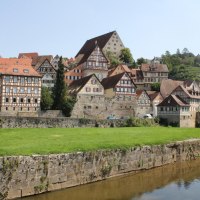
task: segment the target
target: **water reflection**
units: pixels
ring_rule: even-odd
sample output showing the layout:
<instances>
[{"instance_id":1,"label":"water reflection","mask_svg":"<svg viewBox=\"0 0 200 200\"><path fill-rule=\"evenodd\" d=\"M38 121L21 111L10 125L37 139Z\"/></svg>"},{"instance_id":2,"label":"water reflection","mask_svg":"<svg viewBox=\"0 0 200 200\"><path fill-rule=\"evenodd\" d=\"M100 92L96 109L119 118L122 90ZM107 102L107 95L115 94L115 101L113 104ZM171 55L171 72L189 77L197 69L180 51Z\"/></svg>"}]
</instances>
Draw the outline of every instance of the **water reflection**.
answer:
<instances>
[{"instance_id":1,"label":"water reflection","mask_svg":"<svg viewBox=\"0 0 200 200\"><path fill-rule=\"evenodd\" d=\"M40 195L26 198L23 198L23 200L85 200L170 200L199 200L200 190L200 160L196 161L174 164L151 170L145 171L135 174L134 173L100 182L90 184L58 191Z\"/></svg>"}]
</instances>

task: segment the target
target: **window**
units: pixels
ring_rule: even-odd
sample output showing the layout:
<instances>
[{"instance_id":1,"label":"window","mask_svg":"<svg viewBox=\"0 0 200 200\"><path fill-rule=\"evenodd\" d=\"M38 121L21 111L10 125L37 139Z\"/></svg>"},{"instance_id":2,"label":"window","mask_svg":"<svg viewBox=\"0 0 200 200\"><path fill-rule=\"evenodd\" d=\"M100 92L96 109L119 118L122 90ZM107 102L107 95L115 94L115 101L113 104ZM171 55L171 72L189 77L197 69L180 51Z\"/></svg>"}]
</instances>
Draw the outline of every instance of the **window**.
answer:
<instances>
[{"instance_id":1,"label":"window","mask_svg":"<svg viewBox=\"0 0 200 200\"><path fill-rule=\"evenodd\" d=\"M13 101L13 103L16 103L16 98L14 96Z\"/></svg>"},{"instance_id":2,"label":"window","mask_svg":"<svg viewBox=\"0 0 200 200\"><path fill-rule=\"evenodd\" d=\"M35 94L38 94L38 88L35 88L34 91Z\"/></svg>"},{"instance_id":3,"label":"window","mask_svg":"<svg viewBox=\"0 0 200 200\"><path fill-rule=\"evenodd\" d=\"M18 81L18 77L16 76L14 76L13 81L15 83L19 82Z\"/></svg>"},{"instance_id":4,"label":"window","mask_svg":"<svg viewBox=\"0 0 200 200\"><path fill-rule=\"evenodd\" d=\"M35 78L35 83L38 83L39 81L39 79L37 78ZM34 77L33 80L34 82Z\"/></svg>"},{"instance_id":5,"label":"window","mask_svg":"<svg viewBox=\"0 0 200 200\"><path fill-rule=\"evenodd\" d=\"M18 73L18 69L17 68L13 68L13 72Z\"/></svg>"},{"instance_id":6,"label":"window","mask_svg":"<svg viewBox=\"0 0 200 200\"><path fill-rule=\"evenodd\" d=\"M20 102L23 103L24 99L22 98L21 97Z\"/></svg>"},{"instance_id":7,"label":"window","mask_svg":"<svg viewBox=\"0 0 200 200\"><path fill-rule=\"evenodd\" d=\"M38 103L38 101L39 100L35 99L35 103Z\"/></svg>"},{"instance_id":8,"label":"window","mask_svg":"<svg viewBox=\"0 0 200 200\"><path fill-rule=\"evenodd\" d=\"M17 87L14 87L13 89L13 93L17 93Z\"/></svg>"},{"instance_id":9,"label":"window","mask_svg":"<svg viewBox=\"0 0 200 200\"><path fill-rule=\"evenodd\" d=\"M24 83L24 79L25 81L24 77L21 77L21 83Z\"/></svg>"},{"instance_id":10,"label":"window","mask_svg":"<svg viewBox=\"0 0 200 200\"><path fill-rule=\"evenodd\" d=\"M9 102L9 98L6 98L6 103L8 103Z\"/></svg>"},{"instance_id":11,"label":"window","mask_svg":"<svg viewBox=\"0 0 200 200\"><path fill-rule=\"evenodd\" d=\"M91 84L94 84L92 85L96 84L97 80L96 82L96 79L92 80L91 79Z\"/></svg>"},{"instance_id":12,"label":"window","mask_svg":"<svg viewBox=\"0 0 200 200\"><path fill-rule=\"evenodd\" d=\"M30 83L31 83L31 78L29 76L27 82Z\"/></svg>"},{"instance_id":13,"label":"window","mask_svg":"<svg viewBox=\"0 0 200 200\"><path fill-rule=\"evenodd\" d=\"M28 103L31 103L31 99L29 97L27 100Z\"/></svg>"},{"instance_id":14,"label":"window","mask_svg":"<svg viewBox=\"0 0 200 200\"><path fill-rule=\"evenodd\" d=\"M8 87L6 87L6 93L9 93L10 92L10 88Z\"/></svg>"},{"instance_id":15,"label":"window","mask_svg":"<svg viewBox=\"0 0 200 200\"><path fill-rule=\"evenodd\" d=\"M8 110L8 107L6 107L6 110Z\"/></svg>"},{"instance_id":16,"label":"window","mask_svg":"<svg viewBox=\"0 0 200 200\"><path fill-rule=\"evenodd\" d=\"M6 76L5 79L6 82L10 82L10 76Z\"/></svg>"},{"instance_id":17,"label":"window","mask_svg":"<svg viewBox=\"0 0 200 200\"><path fill-rule=\"evenodd\" d=\"M91 90L91 88L87 87L86 88L86 92L90 92Z\"/></svg>"},{"instance_id":18,"label":"window","mask_svg":"<svg viewBox=\"0 0 200 200\"><path fill-rule=\"evenodd\" d=\"M23 72L25 73L29 73L29 70L28 69L24 69Z\"/></svg>"},{"instance_id":19,"label":"window","mask_svg":"<svg viewBox=\"0 0 200 200\"><path fill-rule=\"evenodd\" d=\"M31 88L29 86L27 89L27 93L31 93Z\"/></svg>"},{"instance_id":20,"label":"window","mask_svg":"<svg viewBox=\"0 0 200 200\"><path fill-rule=\"evenodd\" d=\"M24 93L24 88L22 88L24 87L20 88L20 93Z\"/></svg>"}]
</instances>

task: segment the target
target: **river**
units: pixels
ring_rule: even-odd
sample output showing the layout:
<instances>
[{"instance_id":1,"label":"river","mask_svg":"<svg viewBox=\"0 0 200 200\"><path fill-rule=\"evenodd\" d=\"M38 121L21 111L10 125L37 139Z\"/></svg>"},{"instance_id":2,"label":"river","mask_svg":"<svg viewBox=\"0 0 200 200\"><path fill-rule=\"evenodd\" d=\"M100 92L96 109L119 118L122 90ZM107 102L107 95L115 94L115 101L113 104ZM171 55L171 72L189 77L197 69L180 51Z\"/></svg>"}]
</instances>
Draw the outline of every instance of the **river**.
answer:
<instances>
[{"instance_id":1,"label":"river","mask_svg":"<svg viewBox=\"0 0 200 200\"><path fill-rule=\"evenodd\" d=\"M172 164L166 166L153 169L136 173L131 173L121 176L98 182L57 191L25 198L22 198L22 200L200 200L200 159L194 161Z\"/></svg>"}]
</instances>

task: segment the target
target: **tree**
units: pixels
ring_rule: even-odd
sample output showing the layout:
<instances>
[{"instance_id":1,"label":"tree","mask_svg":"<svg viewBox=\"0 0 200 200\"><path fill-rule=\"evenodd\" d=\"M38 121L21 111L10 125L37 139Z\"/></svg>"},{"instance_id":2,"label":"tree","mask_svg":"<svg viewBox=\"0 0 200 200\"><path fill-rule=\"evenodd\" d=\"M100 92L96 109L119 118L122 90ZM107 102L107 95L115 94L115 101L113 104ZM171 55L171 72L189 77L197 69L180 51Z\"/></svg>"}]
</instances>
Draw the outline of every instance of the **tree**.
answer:
<instances>
[{"instance_id":1,"label":"tree","mask_svg":"<svg viewBox=\"0 0 200 200\"><path fill-rule=\"evenodd\" d=\"M146 63L146 58L145 60L142 56L141 58L138 58L137 61L137 65L140 65Z\"/></svg>"},{"instance_id":2,"label":"tree","mask_svg":"<svg viewBox=\"0 0 200 200\"><path fill-rule=\"evenodd\" d=\"M188 49L186 48L185 47L182 51L182 54L189 54L190 53Z\"/></svg>"},{"instance_id":3,"label":"tree","mask_svg":"<svg viewBox=\"0 0 200 200\"><path fill-rule=\"evenodd\" d=\"M64 104L62 109L63 113L66 117L70 117L71 116L71 112L73 109L75 102L76 104L76 99L73 97L68 97L66 102Z\"/></svg>"},{"instance_id":4,"label":"tree","mask_svg":"<svg viewBox=\"0 0 200 200\"><path fill-rule=\"evenodd\" d=\"M64 104L66 103L67 99L66 86L64 80L64 66L62 62L62 57L60 57L60 59L58 63L58 67L56 79L56 82L53 89L53 98L54 102L53 105L53 109L57 109L62 110Z\"/></svg>"},{"instance_id":5,"label":"tree","mask_svg":"<svg viewBox=\"0 0 200 200\"><path fill-rule=\"evenodd\" d=\"M158 91L159 93L160 89L160 83L159 83L155 82L157 83L152 83L151 86L151 90L154 91Z\"/></svg>"},{"instance_id":6,"label":"tree","mask_svg":"<svg viewBox=\"0 0 200 200\"><path fill-rule=\"evenodd\" d=\"M106 54L107 57L110 62L110 66L113 67L115 67L120 64L120 62L118 58L110 51L107 51Z\"/></svg>"},{"instance_id":7,"label":"tree","mask_svg":"<svg viewBox=\"0 0 200 200\"><path fill-rule=\"evenodd\" d=\"M121 61L126 64L131 65L135 64L134 63L134 60L132 56L131 52L129 48L125 48L121 50L121 55L119 56L120 60Z\"/></svg>"},{"instance_id":8,"label":"tree","mask_svg":"<svg viewBox=\"0 0 200 200\"><path fill-rule=\"evenodd\" d=\"M52 98L51 93L47 87L42 87L41 92L41 104L40 102L41 106L41 109L44 110L50 109L53 103L53 99Z\"/></svg>"}]
</instances>

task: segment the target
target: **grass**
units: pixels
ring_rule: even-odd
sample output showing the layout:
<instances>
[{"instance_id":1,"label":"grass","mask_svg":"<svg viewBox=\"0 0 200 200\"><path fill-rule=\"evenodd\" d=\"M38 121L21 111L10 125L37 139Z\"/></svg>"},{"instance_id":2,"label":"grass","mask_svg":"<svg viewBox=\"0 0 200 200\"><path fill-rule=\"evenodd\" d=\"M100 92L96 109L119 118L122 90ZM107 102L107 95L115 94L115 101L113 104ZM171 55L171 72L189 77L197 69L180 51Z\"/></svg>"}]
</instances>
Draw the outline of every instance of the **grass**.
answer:
<instances>
[{"instance_id":1,"label":"grass","mask_svg":"<svg viewBox=\"0 0 200 200\"><path fill-rule=\"evenodd\" d=\"M174 141L178 141L193 138L200 138L200 129L179 128L149 127L142 127L138 128L63 128L41 129L32 128L26 129L0 129L0 156L9 155L25 155L42 154L61 153L102 149L125 148L136 146L159 144L163 144L168 143Z\"/></svg>"}]
</instances>

